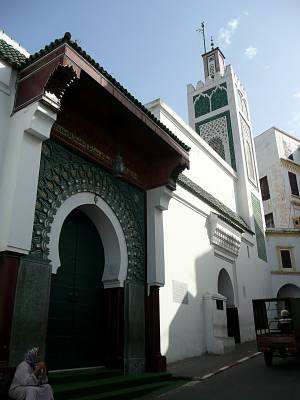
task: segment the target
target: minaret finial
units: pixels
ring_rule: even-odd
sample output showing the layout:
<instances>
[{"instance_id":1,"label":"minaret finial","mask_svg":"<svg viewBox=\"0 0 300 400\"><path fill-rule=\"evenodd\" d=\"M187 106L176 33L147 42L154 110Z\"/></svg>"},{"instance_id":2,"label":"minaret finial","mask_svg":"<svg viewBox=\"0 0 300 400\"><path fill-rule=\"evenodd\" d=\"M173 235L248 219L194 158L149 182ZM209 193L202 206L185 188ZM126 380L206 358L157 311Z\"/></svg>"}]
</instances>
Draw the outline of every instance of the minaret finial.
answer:
<instances>
[{"instance_id":1,"label":"minaret finial","mask_svg":"<svg viewBox=\"0 0 300 400\"><path fill-rule=\"evenodd\" d=\"M211 35L211 50L214 50L214 45L213 38Z\"/></svg>"},{"instance_id":2,"label":"minaret finial","mask_svg":"<svg viewBox=\"0 0 300 400\"><path fill-rule=\"evenodd\" d=\"M203 39L204 49L204 53L206 53L206 49L205 34L205 26L203 21L201 24L201 28L200 28L195 31L202 33Z\"/></svg>"}]
</instances>

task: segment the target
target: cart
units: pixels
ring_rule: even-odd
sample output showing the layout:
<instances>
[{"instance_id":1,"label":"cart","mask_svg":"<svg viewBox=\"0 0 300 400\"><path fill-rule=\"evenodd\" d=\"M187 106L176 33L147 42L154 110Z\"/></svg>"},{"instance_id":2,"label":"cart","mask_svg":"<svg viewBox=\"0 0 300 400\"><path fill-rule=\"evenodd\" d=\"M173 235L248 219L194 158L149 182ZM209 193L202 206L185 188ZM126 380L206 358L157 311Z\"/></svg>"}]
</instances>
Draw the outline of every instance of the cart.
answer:
<instances>
[{"instance_id":1,"label":"cart","mask_svg":"<svg viewBox=\"0 0 300 400\"><path fill-rule=\"evenodd\" d=\"M268 299L257 299L252 301L257 342L257 346L259 351L263 352L266 366L272 366L273 362L273 357L278 357L283 358L297 356L300 362L300 298L270 298ZM283 309L288 310L291 322L288 329L282 329L280 324L281 312Z\"/></svg>"}]
</instances>

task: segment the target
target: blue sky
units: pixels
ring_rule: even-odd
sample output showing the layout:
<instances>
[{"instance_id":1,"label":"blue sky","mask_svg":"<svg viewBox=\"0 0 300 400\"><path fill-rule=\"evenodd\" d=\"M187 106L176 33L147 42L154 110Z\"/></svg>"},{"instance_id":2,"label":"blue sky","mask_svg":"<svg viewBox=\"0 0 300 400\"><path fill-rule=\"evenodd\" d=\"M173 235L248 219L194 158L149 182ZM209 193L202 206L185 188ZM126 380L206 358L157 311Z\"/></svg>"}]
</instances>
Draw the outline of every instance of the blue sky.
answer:
<instances>
[{"instance_id":1,"label":"blue sky","mask_svg":"<svg viewBox=\"0 0 300 400\"><path fill-rule=\"evenodd\" d=\"M198 0L88 0L54 0L50 1L38 0L1 0L0 27L30 52L35 52L54 39L63 36L65 31L70 31L72 35L86 51L136 97L144 103L160 97L176 111L187 122L186 87L188 83L196 84L198 80L203 79L202 59L203 47L201 36L196 31L202 21L206 21L207 43L213 34L215 45L219 46L226 57L226 63L232 65L248 93L254 135L258 134L271 126L276 126L300 138L300 0L259 0L246 1L228 0L211 2Z\"/></svg>"}]
</instances>

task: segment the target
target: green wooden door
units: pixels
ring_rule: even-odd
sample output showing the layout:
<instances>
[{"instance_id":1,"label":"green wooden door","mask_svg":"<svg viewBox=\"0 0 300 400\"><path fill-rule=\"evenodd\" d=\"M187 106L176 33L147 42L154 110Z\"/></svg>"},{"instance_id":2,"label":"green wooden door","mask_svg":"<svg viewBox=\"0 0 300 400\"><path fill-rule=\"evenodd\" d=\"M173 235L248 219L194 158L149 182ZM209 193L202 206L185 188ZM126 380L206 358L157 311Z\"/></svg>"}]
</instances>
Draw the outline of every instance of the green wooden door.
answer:
<instances>
[{"instance_id":1,"label":"green wooden door","mask_svg":"<svg viewBox=\"0 0 300 400\"><path fill-rule=\"evenodd\" d=\"M102 277L104 265L104 249L98 232L88 217L82 211L74 210L66 219L62 227L59 244L59 249L61 265L56 274L52 274L46 354L48 364L51 369L102 365L104 360L104 303Z\"/></svg>"}]
</instances>

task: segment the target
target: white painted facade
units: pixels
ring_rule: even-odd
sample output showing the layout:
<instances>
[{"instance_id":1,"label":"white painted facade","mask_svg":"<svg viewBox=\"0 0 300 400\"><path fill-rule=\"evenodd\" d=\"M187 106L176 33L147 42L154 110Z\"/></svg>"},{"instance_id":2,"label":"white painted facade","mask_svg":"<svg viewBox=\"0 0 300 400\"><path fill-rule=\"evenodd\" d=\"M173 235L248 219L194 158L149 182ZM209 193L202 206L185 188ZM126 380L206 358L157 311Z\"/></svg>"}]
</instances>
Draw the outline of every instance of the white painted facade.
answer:
<instances>
[{"instance_id":1,"label":"white painted facade","mask_svg":"<svg viewBox=\"0 0 300 400\"><path fill-rule=\"evenodd\" d=\"M206 352L221 353L230 349L234 346L233 338L227 338L226 308L222 311L216 309L216 299L222 299L222 293L218 292L218 278L221 271L226 270L232 283L234 304L228 304L238 307L240 325L241 341L247 341L254 338L254 331L251 298L271 297L272 291L268 264L257 256L255 237L247 232L242 234L232 227L218 218L214 209L178 184L167 209L163 215L165 274L165 285L160 290L161 333L162 353L166 355L169 362L202 354ZM165 125L190 147L190 170L183 173L227 206L235 212L239 199L237 189L239 176L198 134L179 117L162 100L156 100L146 105ZM217 226L236 238L238 248L236 255L225 248L214 244L214 232ZM179 301L176 296L180 290L187 292L188 304ZM225 296L224 301L229 301Z\"/></svg>"},{"instance_id":2,"label":"white painted facade","mask_svg":"<svg viewBox=\"0 0 300 400\"><path fill-rule=\"evenodd\" d=\"M175 193L164 187L147 192L147 261L148 269L147 284L160 286L160 315L162 352L169 362L202 354L206 352L219 353L232 349L235 341L227 335L226 304L238 308L241 342L251 340L255 337L251 300L255 298L270 297L272 293L269 265L258 256L256 237L251 231L255 231L251 195L255 194L261 205L259 192L254 147L250 156L254 174L254 182L250 179L246 161L245 146L246 141L240 116L246 119L250 130L250 145L253 144L249 114L238 105L238 91L242 92L245 105L246 95L231 67L227 66L224 73L206 79L206 84L199 83L196 89L188 85L189 112L191 116L192 97L221 83L227 83L228 105L198 119L189 118L191 125L225 111L230 111L236 166L236 171L228 161L228 152L225 160L170 108L159 99L146 105L154 115L191 148L190 155L190 170L183 173L188 179L238 216L242 217L249 228L245 229L218 212L213 204L189 191L179 181ZM56 119L56 103L46 96L12 115L15 93L16 72L4 61L0 66L0 234L0 251L13 251L26 254L30 252L42 142L50 137L51 128ZM58 266L58 237L64 219L74 207L81 207L99 227L99 232L112 240L103 240L105 249L114 255L104 277L106 287L122 286L125 278L127 257L122 230L105 204L95 201L91 193L71 196L56 215L50 234L50 257L54 271ZM109 270L115 272L111 276Z\"/></svg>"},{"instance_id":3,"label":"white painted facade","mask_svg":"<svg viewBox=\"0 0 300 400\"><path fill-rule=\"evenodd\" d=\"M263 181L268 183L269 196L263 202L265 216L268 221L266 231L268 257L271 268L273 292L275 296L279 295L281 296L285 295L300 296L300 252L299 248L300 230L300 199L299 195L293 193L289 178L289 172L293 174L296 183L300 186L300 140L277 128L272 127L255 138L255 144L257 156L259 175ZM291 264L289 268L283 263L281 253L284 250L289 252Z\"/></svg>"}]
</instances>

